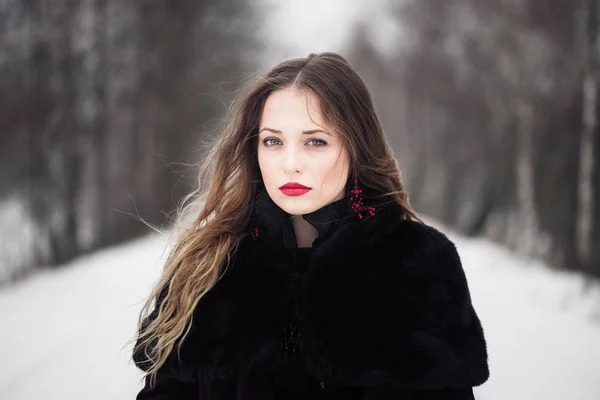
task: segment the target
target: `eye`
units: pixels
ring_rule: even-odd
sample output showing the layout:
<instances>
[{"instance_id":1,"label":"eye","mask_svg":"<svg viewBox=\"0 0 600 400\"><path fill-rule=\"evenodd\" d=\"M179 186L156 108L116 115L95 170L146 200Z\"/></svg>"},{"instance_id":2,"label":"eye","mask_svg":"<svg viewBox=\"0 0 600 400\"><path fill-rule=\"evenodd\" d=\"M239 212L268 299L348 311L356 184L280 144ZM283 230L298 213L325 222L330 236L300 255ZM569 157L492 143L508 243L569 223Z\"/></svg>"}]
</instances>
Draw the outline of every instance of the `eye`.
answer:
<instances>
[{"instance_id":1,"label":"eye","mask_svg":"<svg viewBox=\"0 0 600 400\"><path fill-rule=\"evenodd\" d=\"M319 139L312 139L310 140L309 139L309 143L310 141L315 142L319 142L323 144L320 145L314 146L312 147L322 147L327 145L327 142L323 140Z\"/></svg>"},{"instance_id":2,"label":"eye","mask_svg":"<svg viewBox=\"0 0 600 400\"><path fill-rule=\"evenodd\" d=\"M268 138L263 140L263 144L267 147L272 147L267 144L267 142L271 140L279 141L276 139Z\"/></svg>"},{"instance_id":3,"label":"eye","mask_svg":"<svg viewBox=\"0 0 600 400\"><path fill-rule=\"evenodd\" d=\"M326 141L319 139L311 139L306 142L314 142L321 143L321 144L311 146L314 147L323 147L327 145L328 144ZM279 140L274 138L267 138L262 141L265 146L268 147L273 147L267 143L271 140L273 140L279 142Z\"/></svg>"}]
</instances>

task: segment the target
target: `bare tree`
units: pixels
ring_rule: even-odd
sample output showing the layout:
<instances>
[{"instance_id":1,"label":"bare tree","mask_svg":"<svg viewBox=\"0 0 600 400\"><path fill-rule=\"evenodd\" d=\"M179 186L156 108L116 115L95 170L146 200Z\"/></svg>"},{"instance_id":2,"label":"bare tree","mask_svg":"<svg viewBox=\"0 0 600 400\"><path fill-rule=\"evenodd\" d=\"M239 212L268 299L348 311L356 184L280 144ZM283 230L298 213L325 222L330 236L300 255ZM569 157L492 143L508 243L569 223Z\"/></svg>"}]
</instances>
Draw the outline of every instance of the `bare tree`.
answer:
<instances>
[{"instance_id":1,"label":"bare tree","mask_svg":"<svg viewBox=\"0 0 600 400\"><path fill-rule=\"evenodd\" d=\"M597 204L594 204L594 164L598 162L594 157L594 142L598 137L598 113L599 109L598 100L598 71L600 67L598 51L598 29L600 8L598 0L586 0L586 12L587 16L585 68L583 79L583 129L580 144L579 197L578 240L579 252L584 264L594 269L600 276L600 267L589 265L592 259L591 248L593 241L592 234L594 227L594 217L600 196L595 198Z\"/></svg>"},{"instance_id":2,"label":"bare tree","mask_svg":"<svg viewBox=\"0 0 600 400\"><path fill-rule=\"evenodd\" d=\"M599 103L595 101L597 61L586 58L586 47L597 49L596 33L590 33L597 18L596 11L590 23L589 0L549 0L542 2L531 0L414 0L391 5L392 13L404 28L398 41L405 43L396 54L360 56L367 46L357 41L354 51L363 73L377 83L374 95L386 129L406 170L408 187L418 211L435 217L470 235L485 235L528 256L545 259L555 266L586 270L600 276L597 266L600 259L600 223L595 204L600 204L600 169L595 160L600 151L594 128L588 123L586 134L581 130L585 106L589 122L596 118ZM576 243L579 236L586 244L588 251ZM587 90L584 98L584 77ZM582 250L589 254L582 259Z\"/></svg>"},{"instance_id":3,"label":"bare tree","mask_svg":"<svg viewBox=\"0 0 600 400\"><path fill-rule=\"evenodd\" d=\"M225 113L221 82L234 81L259 65L253 54L260 48L253 35L258 23L257 8L239 0L124 2L113 0L71 0L54 3L42 2L16 2L14 6L0 8L3 33L0 49L10 57L0 58L0 79L5 89L0 94L0 152L3 156L0 166L0 200L18 198L27 205L27 215L35 229L12 226L9 235L24 238L17 269L7 274L0 273L0 280L39 265L57 265L83 252L122 241L150 231L145 223L168 227L171 213L180 199L195 183L195 172L191 166L201 157L202 136L212 134L208 124Z\"/></svg>"}]
</instances>

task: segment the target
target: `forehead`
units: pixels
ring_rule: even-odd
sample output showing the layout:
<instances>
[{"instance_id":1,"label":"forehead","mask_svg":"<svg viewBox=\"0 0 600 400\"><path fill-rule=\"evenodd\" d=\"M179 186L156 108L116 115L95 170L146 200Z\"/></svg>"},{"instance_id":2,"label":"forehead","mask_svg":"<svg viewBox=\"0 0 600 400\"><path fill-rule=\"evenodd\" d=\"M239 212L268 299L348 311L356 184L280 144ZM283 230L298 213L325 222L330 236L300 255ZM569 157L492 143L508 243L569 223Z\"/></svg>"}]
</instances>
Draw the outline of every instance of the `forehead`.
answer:
<instances>
[{"instance_id":1,"label":"forehead","mask_svg":"<svg viewBox=\"0 0 600 400\"><path fill-rule=\"evenodd\" d=\"M323 127L324 123L321 111L319 99L310 92L293 88L287 88L272 92L268 97L265 103L261 116L260 125L285 131L287 127L294 129L298 128Z\"/></svg>"}]
</instances>

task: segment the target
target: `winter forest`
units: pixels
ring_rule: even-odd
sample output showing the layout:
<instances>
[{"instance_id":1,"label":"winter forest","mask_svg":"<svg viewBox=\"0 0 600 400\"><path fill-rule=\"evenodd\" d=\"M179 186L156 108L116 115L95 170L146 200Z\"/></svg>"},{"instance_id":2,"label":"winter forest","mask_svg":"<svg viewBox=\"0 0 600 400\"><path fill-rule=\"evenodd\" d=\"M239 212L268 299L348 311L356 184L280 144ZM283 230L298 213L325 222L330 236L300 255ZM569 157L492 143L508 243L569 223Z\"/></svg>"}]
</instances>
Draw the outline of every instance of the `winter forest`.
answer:
<instances>
[{"instance_id":1,"label":"winter forest","mask_svg":"<svg viewBox=\"0 0 600 400\"><path fill-rule=\"evenodd\" d=\"M311 52L336 51L348 59L369 86L386 133L394 149L415 211L454 235L490 342L491 378L477 393L481 399L598 399L600 393L600 265L600 0L441 0L313 1L238 0L168 1L68 0L48 1L0 0L0 313L10 328L0 329L1 353L15 362L0 368L0 399L33 399L45 392L26 382L28 375L41 371L41 382L57 380L56 367L79 370L74 353L71 360L27 350L36 338L41 323L60 327L39 345L58 355L78 333L93 331L99 344L108 333L110 343L90 353L101 360L110 351L115 355L93 366L84 383L47 398L89 398L85 388L107 378L112 381L97 398L134 398L140 374L127 361L127 351L116 354L133 333L138 305L159 273L161 242L154 229L168 230L178 203L197 184L196 165L203 156L204 144L219 133L217 127L235 90L245 78L290 57L306 57ZM127 280L142 272L148 277L135 288ZM102 314L127 308L116 320ZM526 353L528 360L510 359Z\"/></svg>"}]
</instances>

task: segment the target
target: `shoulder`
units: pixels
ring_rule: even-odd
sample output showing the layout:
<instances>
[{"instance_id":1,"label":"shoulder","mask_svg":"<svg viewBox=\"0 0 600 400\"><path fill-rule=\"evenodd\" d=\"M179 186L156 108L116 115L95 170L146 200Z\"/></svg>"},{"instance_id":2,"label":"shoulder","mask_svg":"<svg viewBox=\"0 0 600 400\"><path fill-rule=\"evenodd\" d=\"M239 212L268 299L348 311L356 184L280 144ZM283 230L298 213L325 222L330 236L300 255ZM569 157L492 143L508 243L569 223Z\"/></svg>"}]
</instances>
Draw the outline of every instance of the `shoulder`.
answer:
<instances>
[{"instance_id":1,"label":"shoulder","mask_svg":"<svg viewBox=\"0 0 600 400\"><path fill-rule=\"evenodd\" d=\"M386 255L387 275L390 280L395 281L404 288L406 296L414 300L425 314L435 315L441 319L450 317L466 307L470 307L470 292L460 256L454 243L445 233L431 226L416 221L404 220L385 241L385 248L381 251Z\"/></svg>"},{"instance_id":2,"label":"shoulder","mask_svg":"<svg viewBox=\"0 0 600 400\"><path fill-rule=\"evenodd\" d=\"M440 246L444 247L448 246L453 247L455 246L445 233L430 225L416 221L410 220L403 220L397 227L393 233L395 241L396 240L400 239L412 245L416 248L429 247L427 246L436 247Z\"/></svg>"},{"instance_id":3,"label":"shoulder","mask_svg":"<svg viewBox=\"0 0 600 400\"><path fill-rule=\"evenodd\" d=\"M419 263L415 267L422 269L449 270L460 268L461 262L455 243L443 232L432 226L417 221L407 220L403 220L396 228L392 234L387 237L384 244L390 249L397 249L391 253L396 253L404 260L403 264L409 267L411 263Z\"/></svg>"}]
</instances>

